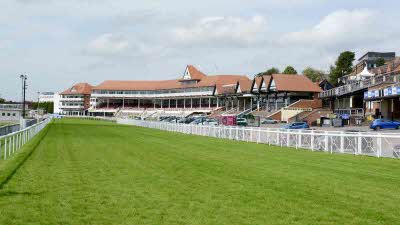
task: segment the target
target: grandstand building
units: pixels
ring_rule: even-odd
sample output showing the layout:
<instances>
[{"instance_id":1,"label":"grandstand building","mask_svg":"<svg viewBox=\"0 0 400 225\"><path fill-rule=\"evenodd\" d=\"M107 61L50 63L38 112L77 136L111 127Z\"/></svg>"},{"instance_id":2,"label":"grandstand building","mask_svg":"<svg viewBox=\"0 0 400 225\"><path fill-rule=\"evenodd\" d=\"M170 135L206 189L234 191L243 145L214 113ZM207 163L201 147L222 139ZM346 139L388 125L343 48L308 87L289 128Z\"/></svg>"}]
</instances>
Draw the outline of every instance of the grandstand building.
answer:
<instances>
[{"instance_id":1,"label":"grandstand building","mask_svg":"<svg viewBox=\"0 0 400 225\"><path fill-rule=\"evenodd\" d=\"M168 115L184 116L195 113L209 113L217 109L227 106L240 110L249 106L250 95L246 98L238 97L229 101L225 98L226 94L245 93L250 93L251 80L246 75L218 75L208 76L195 68L195 67L189 64L181 78L172 80L152 81L119 81L111 80L105 81L92 89L91 102L91 107L88 111L90 115L126 115L146 117L160 116L161 114Z\"/></svg>"},{"instance_id":2,"label":"grandstand building","mask_svg":"<svg viewBox=\"0 0 400 225\"><path fill-rule=\"evenodd\" d=\"M125 118L139 117L143 119L154 119L164 116L170 116L185 117L196 113L217 115L244 115L255 112L265 113L264 117L272 114L301 100L313 101L317 93L321 91L320 87L303 75L292 75L276 74L269 76L258 77L252 80L245 75L207 75L189 64L180 78L172 80L150 81L130 81L108 80L103 82L96 86L91 86L85 83L80 83L61 93L60 108L62 114L75 115L106 116L113 116ZM300 103L298 107L304 107L312 111L315 104L307 103L307 107ZM288 117L286 113L281 113L284 118ZM300 109L295 112L300 113L304 111Z\"/></svg>"}]
</instances>

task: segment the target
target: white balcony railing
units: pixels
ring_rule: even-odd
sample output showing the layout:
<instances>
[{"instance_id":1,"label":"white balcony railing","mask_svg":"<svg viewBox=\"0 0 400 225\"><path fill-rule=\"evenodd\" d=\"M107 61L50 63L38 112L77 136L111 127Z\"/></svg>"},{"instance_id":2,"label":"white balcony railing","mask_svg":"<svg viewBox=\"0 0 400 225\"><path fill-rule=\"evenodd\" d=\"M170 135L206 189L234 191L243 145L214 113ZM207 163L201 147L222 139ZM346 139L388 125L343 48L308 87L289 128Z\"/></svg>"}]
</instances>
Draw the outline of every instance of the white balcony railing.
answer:
<instances>
[{"instance_id":1,"label":"white balcony railing","mask_svg":"<svg viewBox=\"0 0 400 225\"><path fill-rule=\"evenodd\" d=\"M84 100L84 98L60 98L60 101L63 102L83 102Z\"/></svg>"},{"instance_id":2,"label":"white balcony railing","mask_svg":"<svg viewBox=\"0 0 400 225\"><path fill-rule=\"evenodd\" d=\"M319 98L332 97L336 96L340 96L351 93L352 92L359 91L364 89L368 89L370 87L386 83L391 83L398 82L398 74L394 75L383 75L374 77L370 79L358 81L352 82L354 83L344 85L333 89L322 92L319 94Z\"/></svg>"},{"instance_id":3,"label":"white balcony railing","mask_svg":"<svg viewBox=\"0 0 400 225\"><path fill-rule=\"evenodd\" d=\"M212 97L213 91L206 91L204 92L195 92L175 93L155 94L105 94L93 93L91 97L94 98L160 98L177 97L181 97L200 96L208 96Z\"/></svg>"},{"instance_id":4,"label":"white balcony railing","mask_svg":"<svg viewBox=\"0 0 400 225\"><path fill-rule=\"evenodd\" d=\"M62 105L61 107L60 105L60 109L84 109L84 106L76 106L66 105Z\"/></svg>"}]
</instances>

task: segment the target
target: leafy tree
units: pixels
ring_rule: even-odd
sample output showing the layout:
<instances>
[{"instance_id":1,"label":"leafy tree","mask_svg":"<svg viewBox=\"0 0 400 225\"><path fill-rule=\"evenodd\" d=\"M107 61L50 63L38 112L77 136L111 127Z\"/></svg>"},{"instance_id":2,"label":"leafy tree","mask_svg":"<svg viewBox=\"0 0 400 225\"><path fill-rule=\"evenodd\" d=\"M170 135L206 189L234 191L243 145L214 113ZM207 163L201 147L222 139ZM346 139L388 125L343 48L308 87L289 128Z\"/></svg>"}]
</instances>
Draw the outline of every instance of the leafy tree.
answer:
<instances>
[{"instance_id":1,"label":"leafy tree","mask_svg":"<svg viewBox=\"0 0 400 225\"><path fill-rule=\"evenodd\" d=\"M355 60L355 56L354 52L346 51L341 53L335 63L335 66L331 66L330 69L330 73L329 78L331 83L335 85L339 84L338 83L338 78L339 78L345 75L352 73L353 69L353 61Z\"/></svg>"},{"instance_id":2,"label":"leafy tree","mask_svg":"<svg viewBox=\"0 0 400 225\"><path fill-rule=\"evenodd\" d=\"M303 70L303 74L308 77L308 78L314 82L320 81L324 79L325 75L323 71L322 70L318 70L311 67L307 67L307 68Z\"/></svg>"},{"instance_id":3,"label":"leafy tree","mask_svg":"<svg viewBox=\"0 0 400 225\"><path fill-rule=\"evenodd\" d=\"M5 99L1 98L0 99L0 104L5 103Z\"/></svg>"},{"instance_id":4,"label":"leafy tree","mask_svg":"<svg viewBox=\"0 0 400 225\"><path fill-rule=\"evenodd\" d=\"M381 57L377 59L376 62L377 67L383 66L385 63L385 59Z\"/></svg>"},{"instance_id":5,"label":"leafy tree","mask_svg":"<svg viewBox=\"0 0 400 225\"><path fill-rule=\"evenodd\" d=\"M39 108L39 109L43 109L46 113L50 113L50 114L54 112L54 103L52 102L43 102L39 103ZM32 103L32 108L36 110L38 108L38 104L37 102L33 102L35 103Z\"/></svg>"},{"instance_id":6,"label":"leafy tree","mask_svg":"<svg viewBox=\"0 0 400 225\"><path fill-rule=\"evenodd\" d=\"M297 74L297 71L293 68L295 67L289 66L287 66L283 72L283 74Z\"/></svg>"},{"instance_id":7,"label":"leafy tree","mask_svg":"<svg viewBox=\"0 0 400 225\"><path fill-rule=\"evenodd\" d=\"M256 75L257 77L267 75L278 74L280 73L279 69L278 69L274 67L271 68L267 70L267 71L259 73Z\"/></svg>"}]
</instances>

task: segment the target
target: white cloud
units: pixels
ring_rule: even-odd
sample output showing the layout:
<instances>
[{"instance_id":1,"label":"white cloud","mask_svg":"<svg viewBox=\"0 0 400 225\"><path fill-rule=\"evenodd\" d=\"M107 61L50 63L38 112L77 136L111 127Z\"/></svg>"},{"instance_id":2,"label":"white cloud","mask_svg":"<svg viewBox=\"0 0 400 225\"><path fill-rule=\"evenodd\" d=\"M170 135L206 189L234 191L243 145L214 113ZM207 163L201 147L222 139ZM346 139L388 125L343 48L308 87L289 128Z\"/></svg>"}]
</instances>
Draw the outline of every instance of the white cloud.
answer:
<instances>
[{"instance_id":1,"label":"white cloud","mask_svg":"<svg viewBox=\"0 0 400 225\"><path fill-rule=\"evenodd\" d=\"M303 44L322 45L326 47L333 46L353 45L358 43L367 44L365 42L377 40L382 36L379 32L377 21L379 18L374 11L367 9L357 9L355 10L339 10L332 13L323 18L319 23L310 29L308 29L301 31L289 33L283 37L283 41L296 44Z\"/></svg>"},{"instance_id":2,"label":"white cloud","mask_svg":"<svg viewBox=\"0 0 400 225\"><path fill-rule=\"evenodd\" d=\"M118 34L107 33L101 35L89 43L89 52L102 55L113 55L122 53L126 51L129 47L130 46L128 41L124 39L122 35Z\"/></svg>"},{"instance_id":3,"label":"white cloud","mask_svg":"<svg viewBox=\"0 0 400 225\"><path fill-rule=\"evenodd\" d=\"M222 42L228 43L227 42L239 44L250 44L259 40L259 34L266 30L266 22L263 16L254 16L248 19L241 17L231 17L206 17L199 20L193 24L185 27L180 27L173 30L173 36L177 41L185 43L207 43L218 42L219 45Z\"/></svg>"}]
</instances>

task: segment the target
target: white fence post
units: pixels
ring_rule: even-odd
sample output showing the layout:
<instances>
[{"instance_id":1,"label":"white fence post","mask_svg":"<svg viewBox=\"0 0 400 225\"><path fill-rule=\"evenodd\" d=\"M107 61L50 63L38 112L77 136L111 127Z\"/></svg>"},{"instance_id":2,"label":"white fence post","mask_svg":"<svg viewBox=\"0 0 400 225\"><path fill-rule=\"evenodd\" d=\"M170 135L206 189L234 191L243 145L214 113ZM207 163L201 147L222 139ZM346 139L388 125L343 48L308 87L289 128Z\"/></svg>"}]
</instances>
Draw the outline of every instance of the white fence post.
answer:
<instances>
[{"instance_id":1,"label":"white fence post","mask_svg":"<svg viewBox=\"0 0 400 225\"><path fill-rule=\"evenodd\" d=\"M377 157L381 157L382 155L382 137L380 133L379 132L377 139L377 147L378 145L377 153Z\"/></svg>"}]
</instances>

